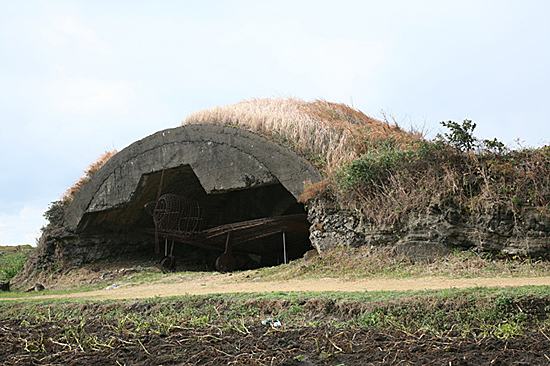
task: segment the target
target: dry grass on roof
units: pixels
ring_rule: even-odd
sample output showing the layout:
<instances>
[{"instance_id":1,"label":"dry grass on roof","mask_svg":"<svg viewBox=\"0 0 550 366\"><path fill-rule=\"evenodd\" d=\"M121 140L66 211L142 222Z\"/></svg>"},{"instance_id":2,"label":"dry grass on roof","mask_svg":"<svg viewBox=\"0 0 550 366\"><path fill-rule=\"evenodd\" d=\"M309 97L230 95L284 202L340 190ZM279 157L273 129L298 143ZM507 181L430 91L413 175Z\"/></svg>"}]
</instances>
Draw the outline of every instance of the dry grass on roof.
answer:
<instances>
[{"instance_id":1,"label":"dry grass on roof","mask_svg":"<svg viewBox=\"0 0 550 366\"><path fill-rule=\"evenodd\" d=\"M422 134L407 132L398 126L377 120L366 115L362 112L347 105L318 100L307 102L294 98L265 98L246 101L226 106L221 106L193 113L182 124L210 124L235 126L273 138L301 153L319 167L329 174L362 155L378 141L391 138L399 143L408 144L422 138Z\"/></svg>"},{"instance_id":2,"label":"dry grass on roof","mask_svg":"<svg viewBox=\"0 0 550 366\"><path fill-rule=\"evenodd\" d=\"M94 161L84 170L84 175L81 177L70 187L65 191L61 198L62 205L68 206L73 200L76 195L82 188L99 169L113 156L117 153L117 150L107 150L102 154Z\"/></svg>"}]
</instances>

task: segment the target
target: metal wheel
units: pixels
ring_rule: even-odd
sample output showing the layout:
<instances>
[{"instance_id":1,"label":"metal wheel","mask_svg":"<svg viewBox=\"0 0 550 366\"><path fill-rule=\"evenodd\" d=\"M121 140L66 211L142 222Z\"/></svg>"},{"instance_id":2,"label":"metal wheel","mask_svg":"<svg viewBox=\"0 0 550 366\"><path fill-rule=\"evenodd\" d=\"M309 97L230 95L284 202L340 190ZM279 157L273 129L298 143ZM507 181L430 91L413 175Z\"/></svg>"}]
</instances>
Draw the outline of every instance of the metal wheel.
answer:
<instances>
[{"instance_id":1,"label":"metal wheel","mask_svg":"<svg viewBox=\"0 0 550 366\"><path fill-rule=\"evenodd\" d=\"M172 271L175 266L175 261L176 263L175 257L171 255L168 255L161 259L160 263L161 269L164 271L162 272L167 272Z\"/></svg>"}]
</instances>

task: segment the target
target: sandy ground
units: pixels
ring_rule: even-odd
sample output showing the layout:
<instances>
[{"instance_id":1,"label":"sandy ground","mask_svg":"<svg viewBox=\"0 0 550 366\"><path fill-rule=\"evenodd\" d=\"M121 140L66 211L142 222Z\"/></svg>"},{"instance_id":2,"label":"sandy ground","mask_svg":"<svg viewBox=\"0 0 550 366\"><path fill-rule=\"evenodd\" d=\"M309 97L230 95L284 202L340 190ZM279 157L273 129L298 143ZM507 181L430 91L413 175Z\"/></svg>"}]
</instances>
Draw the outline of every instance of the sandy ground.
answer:
<instances>
[{"instance_id":1,"label":"sandy ground","mask_svg":"<svg viewBox=\"0 0 550 366\"><path fill-rule=\"evenodd\" d=\"M175 296L189 294L202 294L248 292L309 291L336 291L347 292L380 291L415 291L432 289L521 286L531 285L535 286L550 285L550 277L469 278L465 279L435 278L385 279L369 279L347 280L328 278L309 280L263 281L259 278L251 278L238 275L220 274L198 277L188 279L175 276L171 279L165 279L161 282L141 284L121 283L118 288L113 289L56 295L41 294L30 298L74 298L99 300L114 299L131 299Z\"/></svg>"}]
</instances>

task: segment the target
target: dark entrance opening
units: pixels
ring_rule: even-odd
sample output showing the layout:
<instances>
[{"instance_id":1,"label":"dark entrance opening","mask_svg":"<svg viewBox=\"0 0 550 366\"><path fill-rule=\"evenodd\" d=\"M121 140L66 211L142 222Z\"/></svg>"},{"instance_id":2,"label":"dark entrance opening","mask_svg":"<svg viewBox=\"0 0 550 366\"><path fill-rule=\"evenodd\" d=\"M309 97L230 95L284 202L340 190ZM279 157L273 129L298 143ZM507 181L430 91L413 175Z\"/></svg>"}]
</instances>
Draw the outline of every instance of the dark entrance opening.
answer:
<instances>
[{"instance_id":1,"label":"dark entrance opening","mask_svg":"<svg viewBox=\"0 0 550 366\"><path fill-rule=\"evenodd\" d=\"M153 248L155 240L159 252L156 256L166 268L177 270L190 269L204 270L216 268L216 260L226 252L230 241L230 251L234 259L233 269L240 270L275 265L301 257L311 247L304 207L279 183L237 190L207 194L201 185L199 180L189 164L143 175L129 203L111 210L85 214L79 229L87 232L98 231L124 231L138 235L150 235ZM181 219L178 223L179 234L174 235L155 224L154 217L144 207L149 202L159 202L160 197L177 197L170 199L196 203L203 212L201 218L205 221L202 226L195 226L192 233L183 232Z\"/></svg>"}]
</instances>

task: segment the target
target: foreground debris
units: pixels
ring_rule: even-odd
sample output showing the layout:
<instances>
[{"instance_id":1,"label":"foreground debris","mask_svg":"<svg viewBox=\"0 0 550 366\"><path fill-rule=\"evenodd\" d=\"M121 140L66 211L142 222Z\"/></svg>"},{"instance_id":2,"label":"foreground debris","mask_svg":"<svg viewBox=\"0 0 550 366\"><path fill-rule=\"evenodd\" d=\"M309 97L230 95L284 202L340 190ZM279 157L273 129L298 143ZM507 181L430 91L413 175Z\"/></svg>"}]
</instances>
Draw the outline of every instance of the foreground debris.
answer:
<instances>
[{"instance_id":1,"label":"foreground debris","mask_svg":"<svg viewBox=\"0 0 550 366\"><path fill-rule=\"evenodd\" d=\"M449 299L449 293L418 295L401 299L369 300L368 294L349 295L355 300L335 300L312 294L291 298L254 295L233 295L190 296L177 299L59 303L13 303L0 307L0 358L4 365L72 365L88 364L103 365L394 365L550 365L550 342L549 319L550 297L545 289L526 291L516 295L480 289L476 292L456 290L453 297Z\"/></svg>"},{"instance_id":2,"label":"foreground debris","mask_svg":"<svg viewBox=\"0 0 550 366\"><path fill-rule=\"evenodd\" d=\"M2 291L6 292L10 291L10 281L6 281L8 282L4 282L0 283L0 291Z\"/></svg>"},{"instance_id":3,"label":"foreground debris","mask_svg":"<svg viewBox=\"0 0 550 366\"><path fill-rule=\"evenodd\" d=\"M451 332L441 337L424 334L408 334L400 331L384 332L365 329L339 329L331 327L269 328L259 325L230 330L203 327L175 330L170 332L137 337L130 331L125 331L99 323L88 324L82 329L72 334L52 323L22 325L19 321L1 320L0 325L0 358L4 360L4 365L45 365L78 364L113 365L149 365L153 364L172 365L260 365L264 364L275 365L393 365L397 364L416 365L432 364L445 365L481 365L496 364L507 365L548 364L550 355L550 339L538 332L517 339L478 338L473 334L463 337Z\"/></svg>"}]
</instances>

